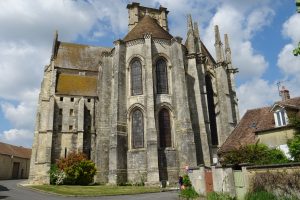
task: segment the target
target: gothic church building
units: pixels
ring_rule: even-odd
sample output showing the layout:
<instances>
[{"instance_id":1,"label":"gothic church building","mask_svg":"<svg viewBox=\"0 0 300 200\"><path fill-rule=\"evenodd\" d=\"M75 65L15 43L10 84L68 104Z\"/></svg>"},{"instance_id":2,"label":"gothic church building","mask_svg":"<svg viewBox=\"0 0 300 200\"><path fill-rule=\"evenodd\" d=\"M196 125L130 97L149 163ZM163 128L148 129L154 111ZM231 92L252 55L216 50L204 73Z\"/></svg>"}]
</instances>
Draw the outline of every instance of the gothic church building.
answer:
<instances>
[{"instance_id":1,"label":"gothic church building","mask_svg":"<svg viewBox=\"0 0 300 200\"><path fill-rule=\"evenodd\" d=\"M208 166L215 162L217 148L221 145L232 131L239 119L237 102L234 81L234 73L238 71L232 66L230 49L227 36L225 33L225 47L221 42L218 26L215 26L215 42L216 58L212 57L200 39L197 23L193 23L190 15L187 21L187 34L185 44L181 38L172 36L169 32L168 23L168 11L165 7L153 8L144 7L137 3L131 3L127 7L129 13L128 32L125 37L114 42L113 47L109 48L94 46L90 46L59 41L56 32L54 40L51 61L44 69L44 76L42 81L36 120L29 181L32 183L49 184L49 173L50 165L60 158L66 156L71 151L83 152L96 163L97 171L95 182L115 184L127 182L138 182L142 179L148 184L157 184L161 181L175 182L186 166L195 167L201 164Z\"/></svg>"}]
</instances>

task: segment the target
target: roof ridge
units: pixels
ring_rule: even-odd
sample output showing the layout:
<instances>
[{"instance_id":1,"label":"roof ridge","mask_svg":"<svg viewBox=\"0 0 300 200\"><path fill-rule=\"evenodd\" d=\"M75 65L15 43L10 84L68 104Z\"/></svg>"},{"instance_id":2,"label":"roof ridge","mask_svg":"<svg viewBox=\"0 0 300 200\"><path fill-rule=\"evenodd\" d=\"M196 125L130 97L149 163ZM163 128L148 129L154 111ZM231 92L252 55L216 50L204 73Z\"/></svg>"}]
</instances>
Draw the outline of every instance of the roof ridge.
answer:
<instances>
[{"instance_id":1,"label":"roof ridge","mask_svg":"<svg viewBox=\"0 0 300 200\"><path fill-rule=\"evenodd\" d=\"M248 109L245 114L249 111L262 110L263 109L270 108L271 110L272 106L266 106L257 108Z\"/></svg>"}]
</instances>

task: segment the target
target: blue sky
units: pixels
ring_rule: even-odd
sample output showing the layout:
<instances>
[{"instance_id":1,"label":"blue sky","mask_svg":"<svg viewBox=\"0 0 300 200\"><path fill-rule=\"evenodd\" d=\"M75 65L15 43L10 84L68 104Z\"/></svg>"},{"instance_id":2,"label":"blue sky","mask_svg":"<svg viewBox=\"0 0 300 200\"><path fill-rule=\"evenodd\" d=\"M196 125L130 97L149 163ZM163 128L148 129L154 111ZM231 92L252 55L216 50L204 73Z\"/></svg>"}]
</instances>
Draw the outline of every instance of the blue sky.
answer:
<instances>
[{"instance_id":1,"label":"blue sky","mask_svg":"<svg viewBox=\"0 0 300 200\"><path fill-rule=\"evenodd\" d=\"M127 0L87 0L83 1L63 0L9 0L0 2L1 11L0 16L0 69L1 73L0 86L0 141L18 145L31 146L33 135L35 113L37 106L38 95L45 65L49 64L54 31L58 30L59 40L63 41L102 46L112 46L114 40L125 37L127 30L127 23L128 15L126 5L131 2ZM300 14L296 13L295 1L291 0L223 0L139 0L142 6L157 7L161 4L169 9L169 27L172 35L186 38L186 15L191 13L194 21L199 23L200 37L214 57L214 37L213 26L218 24L222 35L228 32L233 56L233 63L240 71L236 76L236 83L241 117L247 109L271 105L275 101L279 100L276 82L284 80L282 84L289 89L292 97L300 96L299 86L300 82L300 57L294 57L291 52L300 40Z\"/></svg>"}]
</instances>

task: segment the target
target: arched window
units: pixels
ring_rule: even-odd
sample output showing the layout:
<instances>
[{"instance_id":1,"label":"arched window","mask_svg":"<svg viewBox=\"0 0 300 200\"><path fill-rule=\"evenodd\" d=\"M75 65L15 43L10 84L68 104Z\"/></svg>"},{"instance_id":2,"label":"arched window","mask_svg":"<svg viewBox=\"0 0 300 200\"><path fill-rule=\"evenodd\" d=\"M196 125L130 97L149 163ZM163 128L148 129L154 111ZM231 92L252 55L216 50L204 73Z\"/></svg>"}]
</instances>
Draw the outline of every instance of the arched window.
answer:
<instances>
[{"instance_id":1,"label":"arched window","mask_svg":"<svg viewBox=\"0 0 300 200\"><path fill-rule=\"evenodd\" d=\"M156 63L156 77L157 93L160 94L167 94L168 92L168 83L167 70L167 66L165 60L161 58Z\"/></svg>"},{"instance_id":2,"label":"arched window","mask_svg":"<svg viewBox=\"0 0 300 200\"><path fill-rule=\"evenodd\" d=\"M170 118L169 111L167 109L163 108L159 113L159 129L160 143L160 147L171 147L171 133Z\"/></svg>"},{"instance_id":3,"label":"arched window","mask_svg":"<svg viewBox=\"0 0 300 200\"><path fill-rule=\"evenodd\" d=\"M142 67L140 61L136 59L136 60L133 61L131 65L131 89L132 95L139 95L143 94L142 81Z\"/></svg>"},{"instance_id":4,"label":"arched window","mask_svg":"<svg viewBox=\"0 0 300 200\"><path fill-rule=\"evenodd\" d=\"M134 111L133 110L132 117L132 147L135 148L143 148L144 146L144 128L143 113L138 109Z\"/></svg>"}]
</instances>

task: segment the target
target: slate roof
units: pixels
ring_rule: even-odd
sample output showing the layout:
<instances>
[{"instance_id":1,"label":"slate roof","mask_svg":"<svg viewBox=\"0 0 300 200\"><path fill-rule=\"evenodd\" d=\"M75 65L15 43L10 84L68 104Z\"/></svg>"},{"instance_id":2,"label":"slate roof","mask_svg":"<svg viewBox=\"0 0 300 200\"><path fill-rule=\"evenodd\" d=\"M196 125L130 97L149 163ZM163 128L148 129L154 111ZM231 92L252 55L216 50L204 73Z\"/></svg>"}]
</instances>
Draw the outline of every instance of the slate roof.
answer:
<instances>
[{"instance_id":1,"label":"slate roof","mask_svg":"<svg viewBox=\"0 0 300 200\"><path fill-rule=\"evenodd\" d=\"M31 149L18 146L16 146L0 142L0 154L4 155L13 156L21 158L30 159L31 155Z\"/></svg>"},{"instance_id":2,"label":"slate roof","mask_svg":"<svg viewBox=\"0 0 300 200\"><path fill-rule=\"evenodd\" d=\"M72 95L89 96L97 96L97 76L84 76L72 74L59 74L58 77L56 88L56 94Z\"/></svg>"},{"instance_id":3,"label":"slate roof","mask_svg":"<svg viewBox=\"0 0 300 200\"><path fill-rule=\"evenodd\" d=\"M281 127L275 127L275 122L273 112L271 112L272 107L261 107L263 108L251 109L246 112L241 120L217 152L221 154L227 152L234 149L238 149L241 146L255 143L257 140L254 133L258 132L270 130L277 128L283 128ZM289 99L285 101L279 101L274 104L280 105L284 107L288 106L289 107L298 108L300 111L300 96L295 98Z\"/></svg>"},{"instance_id":4,"label":"slate roof","mask_svg":"<svg viewBox=\"0 0 300 200\"><path fill-rule=\"evenodd\" d=\"M144 38L144 34L146 33L150 33L152 34L152 38L156 38L170 40L174 37L170 34L170 33L163 29L154 19L147 15L145 15L131 31L127 34L123 40L127 42L128 41L134 40L136 39L140 39Z\"/></svg>"}]
</instances>

